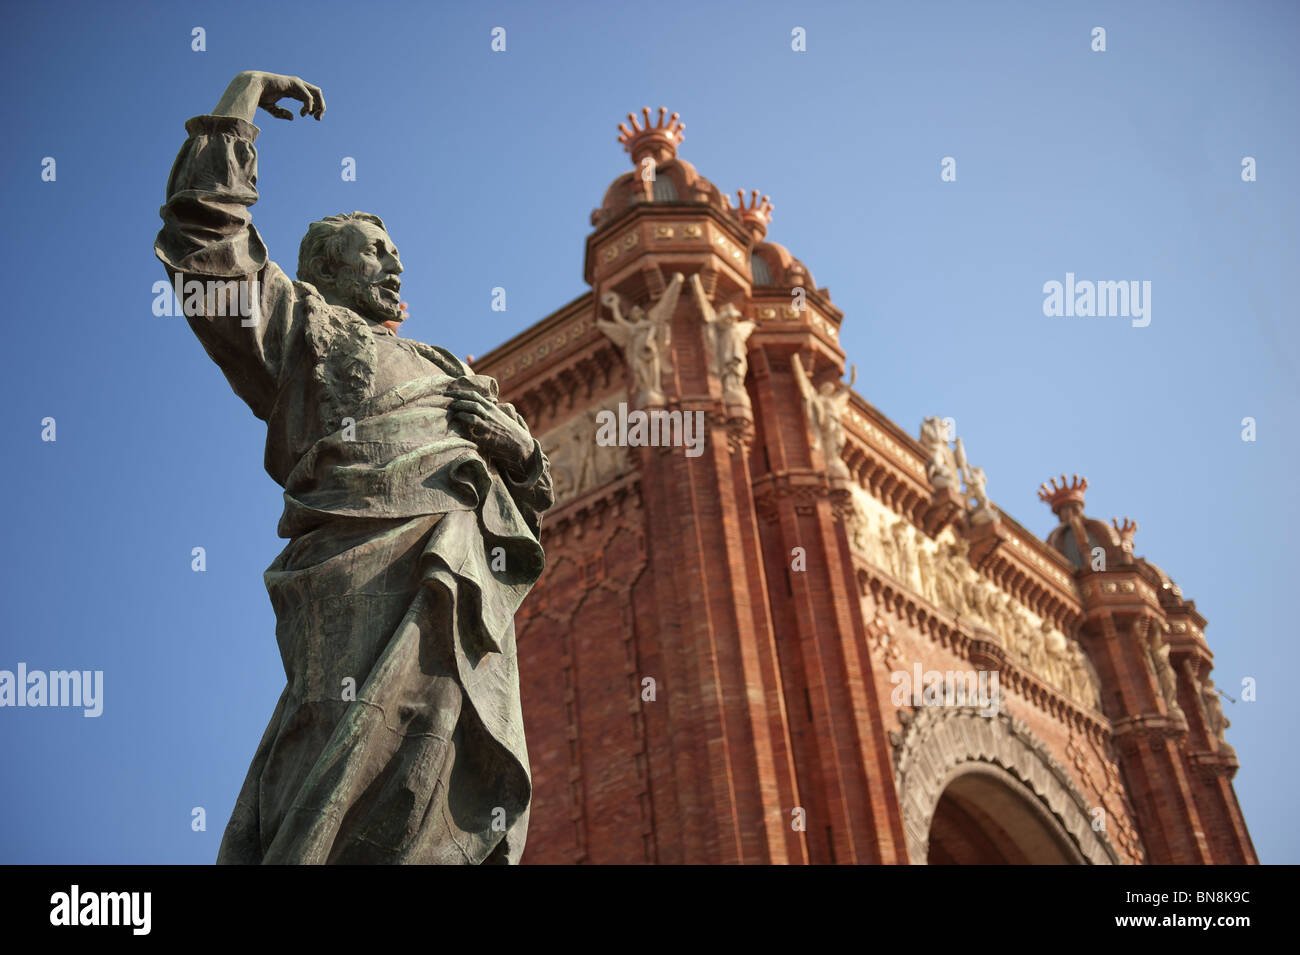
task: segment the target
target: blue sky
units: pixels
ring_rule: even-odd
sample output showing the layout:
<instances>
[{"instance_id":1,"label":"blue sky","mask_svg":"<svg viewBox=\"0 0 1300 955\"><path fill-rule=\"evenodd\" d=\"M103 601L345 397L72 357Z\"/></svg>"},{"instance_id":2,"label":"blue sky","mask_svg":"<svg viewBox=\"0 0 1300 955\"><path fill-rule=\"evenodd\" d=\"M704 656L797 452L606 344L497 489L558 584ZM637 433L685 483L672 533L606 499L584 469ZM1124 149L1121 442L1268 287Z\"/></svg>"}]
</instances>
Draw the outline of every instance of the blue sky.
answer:
<instances>
[{"instance_id":1,"label":"blue sky","mask_svg":"<svg viewBox=\"0 0 1300 955\"><path fill-rule=\"evenodd\" d=\"M1224 705L1242 767L1235 785L1262 860L1300 863L1289 792L1297 784L1296 719L1287 686L1300 669L1292 615L1299 345L1293 291L1297 259L1297 8L1292 4L771 4L319 3L28 4L10 7L4 40L3 166L10 361L0 387L7 438L0 667L103 669L106 701L98 720L70 710L0 709L0 862L211 862L249 761L284 683L261 573L279 551L280 490L261 469L264 428L233 395L182 320L152 315L153 283L164 276L151 250L166 178L188 117L210 110L235 72L252 68L299 75L324 89L325 121L260 119L258 225L275 259L291 271L308 221L357 208L382 215L402 253L409 336L479 355L583 292L582 257L589 213L627 163L615 127L628 111L665 105L688 124L681 154L724 190L760 188L776 205L769 238L792 249L846 314L841 338L866 398L915 435L924 415L952 416L997 505L1041 535L1056 523L1034 491L1050 474L1086 474L1090 515L1138 520L1137 551L1163 566L1208 619L1218 686L1238 698L1243 677L1258 681L1258 701ZM1044 317L1042 285L1070 273L1088 279L1151 281L1152 321ZM940 182L942 157L957 159L957 182ZM493 287L508 289L508 311L490 310ZM1258 181L1241 181L1242 157L1256 157ZM1089 49L1094 26L1107 29L1107 52ZM507 52L489 50L495 26L507 29ZM807 52L790 50L792 28L807 30ZM206 548L207 572L190 570L194 546ZM57 419L57 442L40 440L44 417ZM340 179L342 157L356 159L357 181ZM194 806L206 808L207 831L191 830ZM206 29L206 52L190 49L194 26ZM56 159L56 181L41 181L42 158ZM1257 441L1240 439L1245 416L1257 420Z\"/></svg>"}]
</instances>

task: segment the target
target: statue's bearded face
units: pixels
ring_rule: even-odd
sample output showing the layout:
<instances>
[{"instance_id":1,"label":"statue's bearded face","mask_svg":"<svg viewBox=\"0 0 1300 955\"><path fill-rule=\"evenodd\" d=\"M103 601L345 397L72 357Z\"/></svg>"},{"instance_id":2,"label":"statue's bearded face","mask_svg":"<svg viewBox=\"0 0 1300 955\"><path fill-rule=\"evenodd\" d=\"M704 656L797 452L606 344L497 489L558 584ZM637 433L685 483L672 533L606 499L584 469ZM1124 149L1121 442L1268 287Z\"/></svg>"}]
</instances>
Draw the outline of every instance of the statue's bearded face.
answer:
<instances>
[{"instance_id":1,"label":"statue's bearded face","mask_svg":"<svg viewBox=\"0 0 1300 955\"><path fill-rule=\"evenodd\" d=\"M379 323L402 320L404 316L400 306L400 274L404 271L395 246L383 228L367 221L352 221L341 227L336 247L338 255L329 263L328 298L351 309L369 320Z\"/></svg>"}]
</instances>

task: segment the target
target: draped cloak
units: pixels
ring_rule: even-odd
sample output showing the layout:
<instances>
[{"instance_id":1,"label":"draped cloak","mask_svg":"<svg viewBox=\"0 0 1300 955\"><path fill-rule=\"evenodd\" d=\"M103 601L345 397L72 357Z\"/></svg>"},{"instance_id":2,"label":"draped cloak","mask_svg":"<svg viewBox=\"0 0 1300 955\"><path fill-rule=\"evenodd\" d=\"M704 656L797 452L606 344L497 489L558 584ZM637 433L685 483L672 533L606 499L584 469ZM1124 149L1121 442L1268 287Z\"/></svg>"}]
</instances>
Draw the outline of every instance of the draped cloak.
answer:
<instances>
[{"instance_id":1,"label":"draped cloak","mask_svg":"<svg viewBox=\"0 0 1300 955\"><path fill-rule=\"evenodd\" d=\"M291 280L271 261L247 211L256 200L256 126L237 117L197 116L185 124L189 135L171 171L155 251L174 281L208 283L202 311L186 308L187 321L236 393L268 427L265 469L285 490L278 534L290 542L263 575L277 618L276 636L288 681L252 762L219 850L219 863L516 863L523 850L531 791L519 696L513 614L544 569L539 515L553 503L549 465L537 442L522 474L501 469L448 424L449 390L474 390L496 402L498 386L444 349L400 338L348 309L327 303L311 284ZM244 281L254 316L231 315L237 296L213 284ZM510 404L499 404L521 424Z\"/></svg>"}]
</instances>

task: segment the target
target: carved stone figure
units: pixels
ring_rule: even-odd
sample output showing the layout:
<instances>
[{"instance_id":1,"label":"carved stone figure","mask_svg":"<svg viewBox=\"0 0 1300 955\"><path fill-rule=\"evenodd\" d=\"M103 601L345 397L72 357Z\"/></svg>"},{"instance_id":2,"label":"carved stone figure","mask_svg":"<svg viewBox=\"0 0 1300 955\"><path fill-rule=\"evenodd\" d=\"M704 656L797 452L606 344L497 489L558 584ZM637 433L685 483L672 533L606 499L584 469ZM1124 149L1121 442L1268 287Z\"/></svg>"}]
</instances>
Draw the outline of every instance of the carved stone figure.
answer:
<instances>
[{"instance_id":1,"label":"carved stone figure","mask_svg":"<svg viewBox=\"0 0 1300 955\"><path fill-rule=\"evenodd\" d=\"M956 579L946 563L945 551L942 543L936 557L935 581L934 586L936 602L950 611L957 612L957 594Z\"/></svg>"},{"instance_id":2,"label":"carved stone figure","mask_svg":"<svg viewBox=\"0 0 1300 955\"><path fill-rule=\"evenodd\" d=\"M985 609L983 615L990 627L1000 632L1002 628L1002 596L996 587L985 579L981 583L985 601L984 605Z\"/></svg>"},{"instance_id":3,"label":"carved stone figure","mask_svg":"<svg viewBox=\"0 0 1300 955\"><path fill-rule=\"evenodd\" d=\"M914 587L914 579L915 557L914 548L908 530L910 525L904 519L900 519L892 525L891 532L894 539L894 563L893 568L895 577L900 582L910 587Z\"/></svg>"},{"instance_id":4,"label":"carved stone figure","mask_svg":"<svg viewBox=\"0 0 1300 955\"><path fill-rule=\"evenodd\" d=\"M313 222L301 244L296 282L271 261L247 210L257 201L256 109L291 120L280 99L291 97L319 121L326 107L320 89L292 76L247 71L236 76L211 114L193 117L170 176L155 251L175 283L217 294L196 297L187 322L235 392L267 426L265 467L285 493L279 534L290 541L263 576L277 616L276 634L287 682L248 772L220 846L220 863L493 863L518 861L527 829L531 783L520 708L513 614L544 568L539 517L553 502L548 460L513 407L499 401L496 380L476 373L447 350L397 337L392 328L404 318L399 291L403 266L380 218L361 212ZM251 314L231 313L219 296L232 287L246 288Z\"/></svg>"},{"instance_id":5,"label":"carved stone figure","mask_svg":"<svg viewBox=\"0 0 1300 955\"><path fill-rule=\"evenodd\" d=\"M1183 713L1177 699L1177 678L1169 659L1171 648L1163 639L1159 632L1153 630L1148 641L1148 656L1155 674L1168 711L1171 715L1181 717Z\"/></svg>"},{"instance_id":6,"label":"carved stone figure","mask_svg":"<svg viewBox=\"0 0 1300 955\"><path fill-rule=\"evenodd\" d=\"M1034 650L1034 637L1035 631L1026 619L1021 617L1022 626L1017 629L1015 636L1015 648L1018 655L1026 662L1031 660Z\"/></svg>"},{"instance_id":7,"label":"carved stone figure","mask_svg":"<svg viewBox=\"0 0 1300 955\"><path fill-rule=\"evenodd\" d=\"M1036 631L1031 630L1031 643L1029 659L1031 669L1041 674L1045 674L1048 661L1048 653L1047 642L1054 629L1049 620L1043 620Z\"/></svg>"},{"instance_id":8,"label":"carved stone figure","mask_svg":"<svg viewBox=\"0 0 1300 955\"><path fill-rule=\"evenodd\" d=\"M864 500L868 494L856 485L851 485L851 506L847 515L847 532L852 550L862 555L871 563L880 566L881 558L873 513L869 504Z\"/></svg>"},{"instance_id":9,"label":"carved stone figure","mask_svg":"<svg viewBox=\"0 0 1300 955\"><path fill-rule=\"evenodd\" d=\"M623 352L633 375L637 407L661 406L666 402L662 387L662 376L671 338L671 318L679 297L684 278L681 273L675 273L662 296L648 312L636 305L631 306L625 319L620 296L612 291L604 294L600 301L612 312L613 320L597 319L596 324Z\"/></svg>"},{"instance_id":10,"label":"carved stone figure","mask_svg":"<svg viewBox=\"0 0 1300 955\"><path fill-rule=\"evenodd\" d=\"M865 555L869 554L871 531L869 518L865 515L857 514L851 521L849 531L849 539L852 550Z\"/></svg>"},{"instance_id":11,"label":"carved stone figure","mask_svg":"<svg viewBox=\"0 0 1300 955\"><path fill-rule=\"evenodd\" d=\"M727 303L715 312L705 293L698 272L691 279L696 300L707 327L709 371L721 380L724 405L751 408L751 401L744 384L748 368L747 341L757 326L755 322L746 320L734 305Z\"/></svg>"},{"instance_id":12,"label":"carved stone figure","mask_svg":"<svg viewBox=\"0 0 1300 955\"><path fill-rule=\"evenodd\" d=\"M1046 668L1048 680L1055 685L1060 686L1064 684L1069 662L1067 640L1061 632L1054 628L1049 628L1044 635L1044 641L1046 653Z\"/></svg>"},{"instance_id":13,"label":"carved stone figure","mask_svg":"<svg viewBox=\"0 0 1300 955\"><path fill-rule=\"evenodd\" d=\"M581 429L568 429L560 438L559 443L553 446L543 439L543 447L551 464L554 494L557 502L576 496L595 483L595 445L593 440L584 437Z\"/></svg>"},{"instance_id":14,"label":"carved stone figure","mask_svg":"<svg viewBox=\"0 0 1300 955\"><path fill-rule=\"evenodd\" d=\"M1027 646L1028 635L1031 625L1029 620L1024 611L1019 605L1015 603L1012 607L1011 639L1012 645L1023 655L1023 647Z\"/></svg>"},{"instance_id":15,"label":"carved stone figure","mask_svg":"<svg viewBox=\"0 0 1300 955\"><path fill-rule=\"evenodd\" d=\"M947 543L941 550L942 558L945 570L944 577L950 591L948 605L956 614L981 619L982 599L980 588L981 579L968 562L968 544L961 539Z\"/></svg>"},{"instance_id":16,"label":"carved stone figure","mask_svg":"<svg viewBox=\"0 0 1300 955\"><path fill-rule=\"evenodd\" d=\"M883 663L892 669L896 669L901 662L902 653L897 643L894 639L887 620L882 615L877 615L866 627L868 642L872 650Z\"/></svg>"},{"instance_id":17,"label":"carved stone figure","mask_svg":"<svg viewBox=\"0 0 1300 955\"><path fill-rule=\"evenodd\" d=\"M599 409L589 408L555 429L541 436L539 440L550 462L556 505L580 496L625 472L629 466L626 448L614 445L602 446L595 439L600 426L597 417ZM616 397L619 402L626 399L621 391Z\"/></svg>"},{"instance_id":18,"label":"carved stone figure","mask_svg":"<svg viewBox=\"0 0 1300 955\"><path fill-rule=\"evenodd\" d=\"M1231 725L1224 712L1219 698L1219 694L1213 680L1207 677L1201 688L1201 698L1205 709L1208 728L1211 734L1221 742L1226 744L1226 729Z\"/></svg>"},{"instance_id":19,"label":"carved stone figure","mask_svg":"<svg viewBox=\"0 0 1300 955\"><path fill-rule=\"evenodd\" d=\"M970 466L964 450L964 445L961 438L956 438L954 456L962 479L965 484L964 494L968 508L968 518L972 524L982 524L997 519L998 513L987 497L987 479L982 468Z\"/></svg>"},{"instance_id":20,"label":"carved stone figure","mask_svg":"<svg viewBox=\"0 0 1300 955\"><path fill-rule=\"evenodd\" d=\"M1003 634L1009 646L1015 646L1016 619L1013 602L1009 596L1002 595L997 606L998 626L999 632Z\"/></svg>"},{"instance_id":21,"label":"carved stone figure","mask_svg":"<svg viewBox=\"0 0 1300 955\"><path fill-rule=\"evenodd\" d=\"M882 521L879 526L877 537L879 544L879 552L881 557L880 566L897 575L897 567L896 542L887 522Z\"/></svg>"},{"instance_id":22,"label":"carved stone figure","mask_svg":"<svg viewBox=\"0 0 1300 955\"><path fill-rule=\"evenodd\" d=\"M915 549L921 592L928 600L937 601L937 584L935 564L935 557L925 546L926 536L919 529L915 533Z\"/></svg>"},{"instance_id":23,"label":"carved stone figure","mask_svg":"<svg viewBox=\"0 0 1300 955\"><path fill-rule=\"evenodd\" d=\"M995 592L986 579L973 573L970 577L970 599L972 615L988 628L994 624L992 611L996 597Z\"/></svg>"},{"instance_id":24,"label":"carved stone figure","mask_svg":"<svg viewBox=\"0 0 1300 955\"><path fill-rule=\"evenodd\" d=\"M847 387L841 383L828 381L815 390L796 353L792 355L792 366L800 392L804 399L806 416L813 433L815 446L820 449L829 474L834 477L847 477L849 472L841 456L846 441L841 420L849 402L851 390L856 380L856 367L851 365L851 377Z\"/></svg>"},{"instance_id":25,"label":"carved stone figure","mask_svg":"<svg viewBox=\"0 0 1300 955\"><path fill-rule=\"evenodd\" d=\"M1092 668L1084 652L1077 642L1071 641L1069 646L1070 662L1070 685L1067 691L1077 700L1099 709L1100 700L1099 687Z\"/></svg>"},{"instance_id":26,"label":"carved stone figure","mask_svg":"<svg viewBox=\"0 0 1300 955\"><path fill-rule=\"evenodd\" d=\"M970 567L963 567L962 571L963 579L962 584L965 612L979 621L984 622L983 614L984 610L983 578L979 577Z\"/></svg>"},{"instance_id":27,"label":"carved stone figure","mask_svg":"<svg viewBox=\"0 0 1300 955\"><path fill-rule=\"evenodd\" d=\"M874 516L868 515L867 521L864 526L864 540L866 555L878 566L884 566L887 561L880 544L880 536L876 528L879 522Z\"/></svg>"},{"instance_id":28,"label":"carved stone figure","mask_svg":"<svg viewBox=\"0 0 1300 955\"><path fill-rule=\"evenodd\" d=\"M960 565L964 558L957 542L945 541L940 543L937 557L936 594L941 605L958 614L964 611Z\"/></svg>"},{"instance_id":29,"label":"carved stone figure","mask_svg":"<svg viewBox=\"0 0 1300 955\"><path fill-rule=\"evenodd\" d=\"M935 489L942 489L957 486L959 471L957 462L953 451L949 444L949 428L944 420L936 416L924 418L921 428L920 443L927 456L927 476Z\"/></svg>"},{"instance_id":30,"label":"carved stone figure","mask_svg":"<svg viewBox=\"0 0 1300 955\"><path fill-rule=\"evenodd\" d=\"M977 524L989 522L997 517L997 510L991 503L987 495L987 480L982 468L976 466L968 469L966 476L966 495L974 500L969 516L972 523Z\"/></svg>"}]
</instances>

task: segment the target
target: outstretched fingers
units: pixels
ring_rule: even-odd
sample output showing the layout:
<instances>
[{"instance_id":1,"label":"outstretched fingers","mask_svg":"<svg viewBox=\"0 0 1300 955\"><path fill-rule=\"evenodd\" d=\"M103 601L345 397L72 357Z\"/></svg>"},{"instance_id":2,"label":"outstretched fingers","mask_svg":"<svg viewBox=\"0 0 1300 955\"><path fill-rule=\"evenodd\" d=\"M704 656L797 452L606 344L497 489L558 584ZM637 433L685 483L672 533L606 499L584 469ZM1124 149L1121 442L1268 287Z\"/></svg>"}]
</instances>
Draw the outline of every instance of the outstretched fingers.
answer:
<instances>
[{"instance_id":1,"label":"outstretched fingers","mask_svg":"<svg viewBox=\"0 0 1300 955\"><path fill-rule=\"evenodd\" d=\"M293 113L288 109L278 105L279 101L287 97L298 101L302 104L298 115L304 116L309 114L320 120L325 108L322 92L319 88L296 77L271 77L268 81L259 105L269 113L277 118L293 121Z\"/></svg>"},{"instance_id":2,"label":"outstretched fingers","mask_svg":"<svg viewBox=\"0 0 1300 955\"><path fill-rule=\"evenodd\" d=\"M313 115L316 119L320 119L319 111L323 111L323 101L318 106L319 89L295 77L293 81L282 94L295 99L303 104L299 112L299 116Z\"/></svg>"},{"instance_id":3,"label":"outstretched fingers","mask_svg":"<svg viewBox=\"0 0 1300 955\"><path fill-rule=\"evenodd\" d=\"M325 110L325 105L322 92L319 87L300 81L301 90L304 95L294 97L305 103L299 115L312 115L316 120L320 120Z\"/></svg>"}]
</instances>

